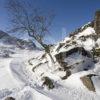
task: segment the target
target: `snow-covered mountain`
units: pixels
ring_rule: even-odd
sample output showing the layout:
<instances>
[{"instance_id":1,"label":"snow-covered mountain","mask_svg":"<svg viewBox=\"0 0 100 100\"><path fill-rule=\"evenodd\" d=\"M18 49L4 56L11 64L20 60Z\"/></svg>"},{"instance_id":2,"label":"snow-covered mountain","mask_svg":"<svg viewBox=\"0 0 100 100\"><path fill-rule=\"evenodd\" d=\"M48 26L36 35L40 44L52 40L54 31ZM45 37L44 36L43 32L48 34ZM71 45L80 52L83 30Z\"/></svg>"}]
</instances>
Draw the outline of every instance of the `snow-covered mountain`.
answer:
<instances>
[{"instance_id":1,"label":"snow-covered mountain","mask_svg":"<svg viewBox=\"0 0 100 100\"><path fill-rule=\"evenodd\" d=\"M55 63L52 63L50 58L44 51L25 49L15 49L18 47L13 47L13 49L9 48L10 52L10 56L0 57L0 100L43 100L94 100L99 100L100 98L100 46L100 37L96 33L94 29L94 25L93 22L91 22L78 29L63 40L51 47L51 55L53 58ZM4 33L0 35L1 39L0 43L1 42L5 45L9 43L10 44L16 44L19 39L17 40L8 35ZM14 41L12 42L7 42L12 39Z\"/></svg>"},{"instance_id":2,"label":"snow-covered mountain","mask_svg":"<svg viewBox=\"0 0 100 100\"><path fill-rule=\"evenodd\" d=\"M98 95L100 91L99 81L100 83L100 77L99 66L98 68L100 61L99 62L100 50L100 42L99 44L100 39L98 35L95 32L93 22L89 23L78 29L74 32L68 37L67 37L63 40L51 48L51 53L55 61L55 64L50 66L50 59L49 57L40 59L39 60L34 58L34 59L29 60L29 65L32 66L33 74L34 77L36 81L40 87L42 86L44 87L53 88L51 91L55 94L60 98L62 98L59 100L66 100L67 97L67 100L82 100L86 99L88 100L92 99L94 100L98 100ZM75 96L77 96L77 98L75 97L70 97L69 99L69 93L67 96L67 92L70 92L70 94L73 95L70 89L72 89L72 88L77 90L78 91ZM97 93L95 96L90 98L88 93L94 93L92 92ZM84 91L88 94L86 97L86 93L83 97L78 96L84 94L83 91ZM59 90L62 89L60 93L58 93L58 89ZM66 86L67 88L63 90L62 88L65 88ZM66 93L65 94L62 92L66 91ZM80 94L77 93L81 92L80 93ZM69 86L69 91L68 89Z\"/></svg>"},{"instance_id":3,"label":"snow-covered mountain","mask_svg":"<svg viewBox=\"0 0 100 100\"><path fill-rule=\"evenodd\" d=\"M12 45L19 48L23 49L27 48L25 49L32 49L36 48L36 46L31 40L27 41L20 39L19 39L8 34L0 30L0 44L11 45Z\"/></svg>"},{"instance_id":4,"label":"snow-covered mountain","mask_svg":"<svg viewBox=\"0 0 100 100\"><path fill-rule=\"evenodd\" d=\"M99 67L100 61L100 37L96 32L95 34L94 26L93 22L89 23L78 29L70 35L71 36L65 38L65 39L58 43L57 44L54 48L52 52L53 56L57 59L56 60L59 64L61 68L59 69L66 72L65 76L62 77L63 80L67 80L67 82L69 78L72 81L70 78L71 77L73 76L74 77L80 78L80 79L82 83L88 90L98 92L100 91L100 88L98 84L99 84L100 80L100 71ZM75 75L79 74L79 76L75 76ZM72 84L74 83L70 83ZM81 75L82 74L84 75ZM77 81L76 82L77 84Z\"/></svg>"},{"instance_id":5,"label":"snow-covered mountain","mask_svg":"<svg viewBox=\"0 0 100 100\"><path fill-rule=\"evenodd\" d=\"M94 49L97 50L95 49L99 49L99 38L97 36L93 27L92 28L90 23L88 24L87 24L81 28L74 32L68 37L67 37L56 45L53 50L52 53L56 58L56 59L61 66L65 67L65 70L67 66L72 67L73 71L75 67L75 70L76 72L79 71L88 69L92 68L93 64L94 57L93 53L95 52ZM78 70L77 68L77 71L76 71L76 67L74 66L77 66Z\"/></svg>"}]
</instances>

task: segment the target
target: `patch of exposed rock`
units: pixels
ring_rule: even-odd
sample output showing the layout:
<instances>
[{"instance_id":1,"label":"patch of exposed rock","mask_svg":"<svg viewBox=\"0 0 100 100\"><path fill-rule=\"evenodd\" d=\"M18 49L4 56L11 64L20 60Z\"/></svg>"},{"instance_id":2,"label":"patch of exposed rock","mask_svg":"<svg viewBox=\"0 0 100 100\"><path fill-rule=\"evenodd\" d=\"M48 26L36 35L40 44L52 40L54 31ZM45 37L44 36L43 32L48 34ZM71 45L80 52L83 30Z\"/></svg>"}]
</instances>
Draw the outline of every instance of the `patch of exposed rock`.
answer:
<instances>
[{"instance_id":1,"label":"patch of exposed rock","mask_svg":"<svg viewBox=\"0 0 100 100\"><path fill-rule=\"evenodd\" d=\"M95 92L95 88L93 82L91 78L93 77L91 76L97 76L93 74L89 74L89 75L84 76L80 78L86 88L90 91L91 91Z\"/></svg>"},{"instance_id":2,"label":"patch of exposed rock","mask_svg":"<svg viewBox=\"0 0 100 100\"><path fill-rule=\"evenodd\" d=\"M16 99L12 97L8 97L4 100L14 100Z\"/></svg>"}]
</instances>

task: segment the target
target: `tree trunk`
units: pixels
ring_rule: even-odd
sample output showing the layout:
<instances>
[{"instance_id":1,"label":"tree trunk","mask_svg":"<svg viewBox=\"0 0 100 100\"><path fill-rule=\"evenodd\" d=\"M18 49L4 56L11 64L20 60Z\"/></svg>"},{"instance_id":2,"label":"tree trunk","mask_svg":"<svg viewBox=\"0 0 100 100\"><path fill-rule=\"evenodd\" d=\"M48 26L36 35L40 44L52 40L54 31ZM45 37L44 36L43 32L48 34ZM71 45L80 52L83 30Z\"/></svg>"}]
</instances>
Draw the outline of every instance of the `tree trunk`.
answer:
<instances>
[{"instance_id":1,"label":"tree trunk","mask_svg":"<svg viewBox=\"0 0 100 100\"><path fill-rule=\"evenodd\" d=\"M28 32L29 36L33 38L43 47L45 51L49 56L50 57L53 64L54 64L54 60L50 52L50 48L49 45L45 44L41 41L37 39L33 34L32 36L28 30Z\"/></svg>"},{"instance_id":2,"label":"tree trunk","mask_svg":"<svg viewBox=\"0 0 100 100\"><path fill-rule=\"evenodd\" d=\"M50 57L53 64L55 63L53 58L51 54L49 52L48 54Z\"/></svg>"}]
</instances>

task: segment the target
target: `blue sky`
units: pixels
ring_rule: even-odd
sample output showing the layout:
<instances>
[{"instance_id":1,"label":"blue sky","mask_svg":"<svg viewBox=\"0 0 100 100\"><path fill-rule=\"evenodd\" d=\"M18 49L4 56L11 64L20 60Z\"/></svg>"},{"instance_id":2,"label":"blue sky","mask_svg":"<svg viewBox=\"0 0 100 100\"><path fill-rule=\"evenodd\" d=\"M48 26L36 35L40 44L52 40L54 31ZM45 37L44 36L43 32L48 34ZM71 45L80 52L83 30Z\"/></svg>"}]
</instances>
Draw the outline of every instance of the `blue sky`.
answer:
<instances>
[{"instance_id":1,"label":"blue sky","mask_svg":"<svg viewBox=\"0 0 100 100\"><path fill-rule=\"evenodd\" d=\"M43 9L45 11L53 11L55 15L55 16L52 27L51 28L51 34L47 37L51 38L55 38L51 41L58 41L65 37L65 35L67 35L74 30L79 27L83 25L92 20L93 20L95 11L99 9L100 9L100 0L29 0L30 2L34 4L34 7L37 7ZM0 29L6 31L8 28L9 30L9 17L6 9L5 8L5 4L6 0L0 0ZM50 39L46 38L47 40L52 40ZM61 34L63 33L68 33L66 34ZM24 0L26 1L28 0L26 0Z\"/></svg>"}]
</instances>

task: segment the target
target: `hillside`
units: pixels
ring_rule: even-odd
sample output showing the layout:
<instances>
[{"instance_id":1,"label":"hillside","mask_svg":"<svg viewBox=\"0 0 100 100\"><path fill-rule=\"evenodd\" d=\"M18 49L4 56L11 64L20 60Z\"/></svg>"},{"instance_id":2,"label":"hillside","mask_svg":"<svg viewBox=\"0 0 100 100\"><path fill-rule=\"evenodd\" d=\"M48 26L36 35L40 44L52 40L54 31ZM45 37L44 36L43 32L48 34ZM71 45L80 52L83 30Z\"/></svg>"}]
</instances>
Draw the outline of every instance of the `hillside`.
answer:
<instances>
[{"instance_id":1,"label":"hillside","mask_svg":"<svg viewBox=\"0 0 100 100\"><path fill-rule=\"evenodd\" d=\"M51 47L51 52L52 56L54 59L55 63L52 63L50 58L48 57L50 56L45 55L44 51L40 51L36 49L34 50L27 49L23 48L19 48L18 42L23 40L18 39L11 36L5 33L1 32L0 37L1 37L0 42L3 45L0 45L0 51L1 49L0 55L5 55L5 47L8 53L9 50L9 56L1 56L0 59L0 100L10 100L5 98L10 97L16 98L14 99L17 100L41 100L41 98L44 100L95 100L99 100L100 96L100 66L99 68L100 62L100 38L96 32L95 32L93 23L91 22L78 29L74 32L68 37ZM13 46L13 50L11 47L7 48L8 45ZM22 44L19 45L23 46Z\"/></svg>"},{"instance_id":2,"label":"hillside","mask_svg":"<svg viewBox=\"0 0 100 100\"><path fill-rule=\"evenodd\" d=\"M4 32L0 30L0 44L2 45L3 44L8 45L12 45L19 48L23 49L27 48L25 49L32 49L36 48L36 45L30 40L26 40L28 41L20 39L16 37L14 37L5 32Z\"/></svg>"}]
</instances>

